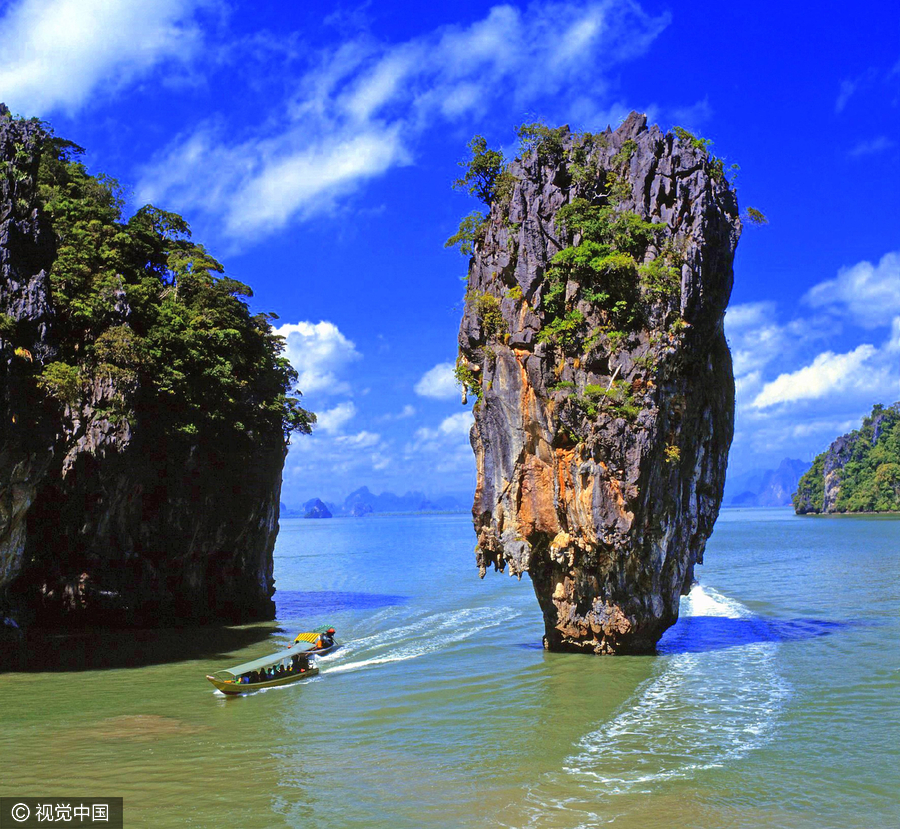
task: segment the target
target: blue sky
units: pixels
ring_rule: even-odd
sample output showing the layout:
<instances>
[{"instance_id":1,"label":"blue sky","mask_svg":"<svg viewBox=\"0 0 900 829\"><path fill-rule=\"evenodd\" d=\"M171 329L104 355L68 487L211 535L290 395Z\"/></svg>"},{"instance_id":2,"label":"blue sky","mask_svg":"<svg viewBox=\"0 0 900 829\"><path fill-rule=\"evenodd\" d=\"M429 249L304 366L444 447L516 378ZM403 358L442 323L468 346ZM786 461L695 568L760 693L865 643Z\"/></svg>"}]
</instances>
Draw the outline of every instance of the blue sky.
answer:
<instances>
[{"instance_id":1,"label":"blue sky","mask_svg":"<svg viewBox=\"0 0 900 829\"><path fill-rule=\"evenodd\" d=\"M738 200L767 214L769 226L746 229L737 251L735 288L726 321L738 382L737 432L730 463L734 472L776 464L784 456L810 459L878 403L900 400L900 45L896 4L673 3L651 2L414 3L312 4L191 0L0 0L0 97L15 113L49 119L58 133L88 147L88 166L121 179L135 208L146 201L181 212L231 275L254 286L253 308L278 313L307 405L321 417L314 436L296 438L286 463L284 501L293 506L312 496L336 500L362 484L376 491L470 492L475 464L466 438L471 416L450 380L466 262L441 245L475 204L449 188L469 137L482 132L492 144L512 148L514 125L537 118L596 131L636 109L664 127L680 124L715 141L714 152L739 165Z\"/></svg>"}]
</instances>

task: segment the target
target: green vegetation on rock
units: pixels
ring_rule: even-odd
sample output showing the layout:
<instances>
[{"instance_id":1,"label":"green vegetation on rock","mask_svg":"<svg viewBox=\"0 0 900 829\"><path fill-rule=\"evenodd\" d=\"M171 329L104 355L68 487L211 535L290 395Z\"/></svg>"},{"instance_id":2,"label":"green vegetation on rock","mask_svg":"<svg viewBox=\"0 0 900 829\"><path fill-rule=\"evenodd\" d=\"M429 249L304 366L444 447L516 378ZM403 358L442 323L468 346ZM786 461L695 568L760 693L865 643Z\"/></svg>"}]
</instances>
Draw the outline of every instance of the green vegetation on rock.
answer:
<instances>
[{"instance_id":1,"label":"green vegetation on rock","mask_svg":"<svg viewBox=\"0 0 900 829\"><path fill-rule=\"evenodd\" d=\"M797 493L793 496L795 511L800 514L874 512L900 512L900 402L888 408L877 404L860 428L834 441L828 450L816 457L811 467L800 480Z\"/></svg>"},{"instance_id":2,"label":"green vegetation on rock","mask_svg":"<svg viewBox=\"0 0 900 829\"><path fill-rule=\"evenodd\" d=\"M293 431L308 432L316 419L290 394L298 375L282 355L284 343L272 330L270 314L252 314L244 298L252 295L249 287L224 275L223 266L191 238L189 226L181 216L147 205L125 221L120 187L111 177L90 174L80 160L81 148L46 131L40 152L37 197L57 240L57 254L50 273L58 353L55 360L41 367L38 383L49 395L71 405L107 380L107 393L129 417L161 419L170 433L214 437L257 436L281 429L286 437Z\"/></svg>"}]
</instances>

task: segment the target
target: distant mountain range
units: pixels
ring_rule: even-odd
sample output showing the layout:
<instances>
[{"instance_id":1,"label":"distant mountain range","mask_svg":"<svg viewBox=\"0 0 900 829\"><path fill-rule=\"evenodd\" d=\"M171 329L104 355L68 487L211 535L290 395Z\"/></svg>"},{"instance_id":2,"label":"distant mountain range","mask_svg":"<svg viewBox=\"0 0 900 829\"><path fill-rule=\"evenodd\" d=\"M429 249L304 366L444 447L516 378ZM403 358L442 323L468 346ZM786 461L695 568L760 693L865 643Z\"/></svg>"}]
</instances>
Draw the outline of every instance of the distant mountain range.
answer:
<instances>
[{"instance_id":1,"label":"distant mountain range","mask_svg":"<svg viewBox=\"0 0 900 829\"><path fill-rule=\"evenodd\" d=\"M724 506L741 507L774 507L791 505L793 493L797 491L799 480L810 467L810 463L795 459L784 459L775 470L753 470L726 480L723 502Z\"/></svg>"},{"instance_id":2,"label":"distant mountain range","mask_svg":"<svg viewBox=\"0 0 900 829\"><path fill-rule=\"evenodd\" d=\"M281 503L281 517L323 519L334 517L360 517L370 514L401 513L468 512L471 507L471 495L459 493L430 497L423 492L415 490L400 496L388 490L377 495L364 486L353 491L340 503L311 498L298 509L292 509ZM726 480L723 506L744 507L773 507L790 505L792 493L796 492L800 478L810 467L809 463L794 459L784 459L775 470L755 469Z\"/></svg>"},{"instance_id":3,"label":"distant mountain range","mask_svg":"<svg viewBox=\"0 0 900 829\"><path fill-rule=\"evenodd\" d=\"M340 504L314 498L304 503L300 509L290 509L282 502L281 507L281 517L328 518L334 516L352 516L359 517L369 514L388 513L455 512L468 512L471 506L471 495L442 495L431 498L421 491L411 491L401 496L388 491L376 495L364 486L349 494Z\"/></svg>"}]
</instances>

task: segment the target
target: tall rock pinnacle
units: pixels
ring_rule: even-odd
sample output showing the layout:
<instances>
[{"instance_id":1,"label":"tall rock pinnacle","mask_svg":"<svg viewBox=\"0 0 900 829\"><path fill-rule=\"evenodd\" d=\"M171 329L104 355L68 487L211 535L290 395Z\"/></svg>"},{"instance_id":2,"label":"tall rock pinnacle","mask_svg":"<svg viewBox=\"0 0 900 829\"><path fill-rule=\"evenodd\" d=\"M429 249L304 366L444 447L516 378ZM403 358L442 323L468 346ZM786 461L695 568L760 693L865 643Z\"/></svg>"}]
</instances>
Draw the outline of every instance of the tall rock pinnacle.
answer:
<instances>
[{"instance_id":1,"label":"tall rock pinnacle","mask_svg":"<svg viewBox=\"0 0 900 829\"><path fill-rule=\"evenodd\" d=\"M588 136L541 127L497 181L487 219L474 232L464 313L460 329L457 377L477 397L471 439L479 472L472 514L478 538L477 562L483 576L490 565L515 575L530 574L543 615L548 649L606 653L651 652L663 632L677 620L679 596L689 589L720 507L733 428L735 382L722 324L733 281L732 260L741 229L736 197L706 142L680 130L666 134L633 112L617 130Z\"/></svg>"}]
</instances>

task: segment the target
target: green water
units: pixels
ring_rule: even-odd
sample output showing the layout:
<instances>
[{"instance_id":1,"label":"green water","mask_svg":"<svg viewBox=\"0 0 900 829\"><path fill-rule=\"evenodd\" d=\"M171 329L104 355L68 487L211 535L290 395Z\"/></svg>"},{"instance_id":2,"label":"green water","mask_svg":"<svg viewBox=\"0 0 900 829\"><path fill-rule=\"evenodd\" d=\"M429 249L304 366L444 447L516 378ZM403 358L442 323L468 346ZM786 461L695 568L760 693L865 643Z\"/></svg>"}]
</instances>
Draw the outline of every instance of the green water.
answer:
<instances>
[{"instance_id":1,"label":"green water","mask_svg":"<svg viewBox=\"0 0 900 829\"><path fill-rule=\"evenodd\" d=\"M126 826L353 827L590 827L900 827L900 521L891 518L800 519L788 511L724 511L698 573L702 585L683 601L682 619L663 639L660 656L601 659L543 653L538 609L529 583L494 574L479 582L472 560L473 534L467 516L404 516L284 522L276 551L278 622L235 630L107 634L97 643L74 637L45 644L70 653L72 669L0 674L0 795L124 796ZM226 700L204 680L205 673L282 648L298 630L333 623L346 646L321 662L322 675L304 683Z\"/></svg>"}]
</instances>

